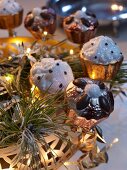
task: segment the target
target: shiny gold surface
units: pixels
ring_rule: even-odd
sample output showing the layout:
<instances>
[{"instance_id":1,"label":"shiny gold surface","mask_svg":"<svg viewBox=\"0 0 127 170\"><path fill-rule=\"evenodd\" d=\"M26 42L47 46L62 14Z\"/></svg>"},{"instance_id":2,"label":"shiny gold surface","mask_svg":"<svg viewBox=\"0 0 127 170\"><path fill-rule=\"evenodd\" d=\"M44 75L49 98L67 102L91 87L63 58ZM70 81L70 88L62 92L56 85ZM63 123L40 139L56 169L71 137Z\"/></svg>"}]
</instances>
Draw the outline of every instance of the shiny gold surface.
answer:
<instances>
[{"instance_id":1,"label":"shiny gold surface","mask_svg":"<svg viewBox=\"0 0 127 170\"><path fill-rule=\"evenodd\" d=\"M22 22L23 16L23 10L19 11L18 13L11 15L12 14L4 15L0 15L0 29L10 29L20 26Z\"/></svg>"},{"instance_id":2,"label":"shiny gold surface","mask_svg":"<svg viewBox=\"0 0 127 170\"><path fill-rule=\"evenodd\" d=\"M18 44L23 42L24 43L31 43L35 41L36 41L36 39L32 37L25 37L21 36L23 37L14 37L4 38L0 38L0 44L3 43L7 43L12 44L13 43ZM47 44L51 45L54 45L58 43L59 41L52 39L48 39L50 40L47 40L44 42L40 40L39 40L36 42L43 43L46 45L46 44L49 45ZM62 46L60 47L64 48L71 49L75 48L75 46L67 43L66 42L60 45Z\"/></svg>"},{"instance_id":3,"label":"shiny gold surface","mask_svg":"<svg viewBox=\"0 0 127 170\"><path fill-rule=\"evenodd\" d=\"M86 75L90 78L96 80L103 80L103 81L107 80L111 80L117 73L120 67L123 60L123 59L120 61L113 64L104 65L102 64L96 64L90 61L81 59L81 62L85 77Z\"/></svg>"},{"instance_id":4,"label":"shiny gold surface","mask_svg":"<svg viewBox=\"0 0 127 170\"><path fill-rule=\"evenodd\" d=\"M0 50L2 50L4 54L3 53L4 58L8 58L12 53L17 54L18 52L17 48L20 43L21 46L22 42L26 47L30 47L32 43L35 43L33 42L37 41L37 43L44 45L53 46L58 45L58 43L61 43L56 40L50 39L45 41L39 40L38 41L35 39L31 37L11 37L7 38L0 38ZM71 50L72 53L72 50L76 47L70 44L66 43L66 41L60 44L60 48L58 48L60 49L56 48L57 52L59 50L63 50L61 49L66 50L64 49L68 50Z\"/></svg>"}]
</instances>

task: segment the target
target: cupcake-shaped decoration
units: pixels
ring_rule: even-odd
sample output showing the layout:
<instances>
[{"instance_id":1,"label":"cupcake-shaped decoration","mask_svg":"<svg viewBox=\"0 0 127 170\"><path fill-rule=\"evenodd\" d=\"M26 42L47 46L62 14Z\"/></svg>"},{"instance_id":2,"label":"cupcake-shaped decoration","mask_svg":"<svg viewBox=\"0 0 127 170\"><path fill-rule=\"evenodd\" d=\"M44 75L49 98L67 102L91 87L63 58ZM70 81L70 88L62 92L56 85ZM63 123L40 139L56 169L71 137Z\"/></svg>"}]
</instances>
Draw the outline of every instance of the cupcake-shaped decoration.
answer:
<instances>
[{"instance_id":1,"label":"cupcake-shaped decoration","mask_svg":"<svg viewBox=\"0 0 127 170\"><path fill-rule=\"evenodd\" d=\"M46 31L51 34L53 34L55 32L56 28L56 15L54 10L50 8L46 7L42 7L42 8L37 7L35 8L26 15L25 19L24 24L27 30L30 31L35 38L40 39L42 38L42 34L45 30Z\"/></svg>"},{"instance_id":2,"label":"cupcake-shaped decoration","mask_svg":"<svg viewBox=\"0 0 127 170\"><path fill-rule=\"evenodd\" d=\"M66 90L66 98L69 105L69 108L74 110L77 116L74 121L74 122L80 126L85 127L89 129L94 126L101 121L109 116L110 114L114 109L114 100L113 96L111 92L105 85L103 82L95 80L92 80L88 78L78 78L69 84Z\"/></svg>"},{"instance_id":3,"label":"cupcake-shaped decoration","mask_svg":"<svg viewBox=\"0 0 127 170\"><path fill-rule=\"evenodd\" d=\"M0 29L10 29L20 26L22 22L23 13L23 9L19 3L14 0L0 0Z\"/></svg>"},{"instance_id":4,"label":"cupcake-shaped decoration","mask_svg":"<svg viewBox=\"0 0 127 170\"><path fill-rule=\"evenodd\" d=\"M74 79L72 71L70 67L67 63L62 61L63 60L55 60L52 58L44 58L40 61L42 62L36 62L32 67L30 71L30 78L33 84L36 86L43 92L48 91L46 92L52 93L56 93L58 91L65 90L65 89L72 80Z\"/></svg>"},{"instance_id":5,"label":"cupcake-shaped decoration","mask_svg":"<svg viewBox=\"0 0 127 170\"><path fill-rule=\"evenodd\" d=\"M117 44L110 38L106 36L100 36L90 40L90 41L84 44L80 53L80 57L82 66L83 66L84 74L88 73L87 74L89 78L100 80L109 80L113 78L117 73L123 60L123 56L121 51Z\"/></svg>"},{"instance_id":6,"label":"cupcake-shaped decoration","mask_svg":"<svg viewBox=\"0 0 127 170\"><path fill-rule=\"evenodd\" d=\"M82 44L88 41L95 36L96 31L98 26L98 22L95 15L93 13L89 12L88 11L84 12L80 10L75 13L65 18L63 22L63 26L66 34L69 40L75 43Z\"/></svg>"}]
</instances>

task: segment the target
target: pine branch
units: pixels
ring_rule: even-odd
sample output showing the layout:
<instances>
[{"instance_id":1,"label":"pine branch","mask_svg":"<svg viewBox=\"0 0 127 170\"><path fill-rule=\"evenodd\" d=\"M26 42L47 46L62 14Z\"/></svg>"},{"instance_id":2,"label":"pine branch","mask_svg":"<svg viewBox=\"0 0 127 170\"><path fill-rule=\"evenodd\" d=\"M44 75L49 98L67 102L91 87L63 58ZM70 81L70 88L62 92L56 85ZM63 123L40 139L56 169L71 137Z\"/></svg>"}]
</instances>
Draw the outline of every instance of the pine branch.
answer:
<instances>
[{"instance_id":1,"label":"pine branch","mask_svg":"<svg viewBox=\"0 0 127 170\"><path fill-rule=\"evenodd\" d=\"M125 92L123 87L122 87L126 82L127 84L127 62L126 61L124 62L123 63L120 69L115 78L110 81L109 84L110 82L110 87L115 94L117 94L121 93L126 96L126 93L123 92Z\"/></svg>"},{"instance_id":2,"label":"pine branch","mask_svg":"<svg viewBox=\"0 0 127 170\"><path fill-rule=\"evenodd\" d=\"M40 153L38 145L39 141L40 143L49 147L45 142L44 137L49 136L47 135L53 134L59 137L63 140L66 140L66 137L64 135L68 131L66 127L67 125L65 124L66 116L63 110L61 109L65 106L59 102L59 97L63 94L59 93L54 95L46 94L42 98L38 100L38 98L34 100L32 94L28 96L25 95L23 90L23 92L20 92L20 102L16 103L14 107L7 111L1 108L0 112L2 113L0 116L0 148L8 147L11 144L17 143L19 145L20 151L13 163L14 166L18 161L23 162L25 158L26 153L27 154L31 155L29 159L30 159L30 167L32 168L34 167L39 168L40 157L41 156L36 153ZM14 115L16 115L14 120L13 120Z\"/></svg>"}]
</instances>

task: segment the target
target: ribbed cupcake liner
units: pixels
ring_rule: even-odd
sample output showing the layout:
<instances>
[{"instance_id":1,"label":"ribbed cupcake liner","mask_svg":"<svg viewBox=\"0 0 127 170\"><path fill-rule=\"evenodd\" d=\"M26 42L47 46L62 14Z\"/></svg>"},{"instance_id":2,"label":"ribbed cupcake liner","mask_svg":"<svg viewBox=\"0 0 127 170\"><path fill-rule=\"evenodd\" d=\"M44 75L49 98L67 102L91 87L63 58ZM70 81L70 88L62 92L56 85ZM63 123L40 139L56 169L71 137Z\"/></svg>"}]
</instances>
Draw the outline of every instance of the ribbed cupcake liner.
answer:
<instances>
[{"instance_id":1,"label":"ribbed cupcake liner","mask_svg":"<svg viewBox=\"0 0 127 170\"><path fill-rule=\"evenodd\" d=\"M81 59L80 57L82 66L85 76L87 76L92 79L99 80L109 80L113 79L116 75L121 65L122 64L123 58L119 61L113 64L104 65L102 64L96 64L90 61L86 60L85 61L82 57Z\"/></svg>"},{"instance_id":2,"label":"ribbed cupcake liner","mask_svg":"<svg viewBox=\"0 0 127 170\"><path fill-rule=\"evenodd\" d=\"M41 30L37 30L37 31L35 31L32 29L32 27L26 27L27 30L32 34L34 38L35 37L36 39L42 39L43 38L43 31L47 31L49 34L53 34L55 31L56 30L56 21L54 21L52 24L49 24L48 26L45 27L40 27ZM41 31L41 30L43 30Z\"/></svg>"},{"instance_id":3,"label":"ribbed cupcake liner","mask_svg":"<svg viewBox=\"0 0 127 170\"><path fill-rule=\"evenodd\" d=\"M79 31L75 30L73 30L65 29L65 32L69 40L75 43L82 44L87 42L91 39L94 38L97 30L97 28L93 29L95 30L88 30L84 32Z\"/></svg>"},{"instance_id":4,"label":"ribbed cupcake liner","mask_svg":"<svg viewBox=\"0 0 127 170\"><path fill-rule=\"evenodd\" d=\"M15 14L11 14L3 15L0 14L0 29L10 29L20 26L22 24L23 14L23 10L19 11L19 12Z\"/></svg>"}]
</instances>

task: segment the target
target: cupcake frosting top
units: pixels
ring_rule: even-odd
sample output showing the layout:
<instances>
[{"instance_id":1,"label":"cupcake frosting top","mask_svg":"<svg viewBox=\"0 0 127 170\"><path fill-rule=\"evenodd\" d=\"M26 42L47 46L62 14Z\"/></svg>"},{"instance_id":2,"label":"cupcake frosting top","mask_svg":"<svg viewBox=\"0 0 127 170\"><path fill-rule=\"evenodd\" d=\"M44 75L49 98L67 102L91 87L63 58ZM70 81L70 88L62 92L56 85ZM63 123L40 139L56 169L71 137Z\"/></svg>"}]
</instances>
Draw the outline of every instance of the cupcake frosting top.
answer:
<instances>
[{"instance_id":1,"label":"cupcake frosting top","mask_svg":"<svg viewBox=\"0 0 127 170\"><path fill-rule=\"evenodd\" d=\"M77 19L86 18L90 18L90 16L89 16L84 12L82 10L78 10L75 14L72 15L75 17L75 21Z\"/></svg>"},{"instance_id":2,"label":"cupcake frosting top","mask_svg":"<svg viewBox=\"0 0 127 170\"><path fill-rule=\"evenodd\" d=\"M42 11L42 9L38 7L34 8L33 8L32 12L33 16L40 16L40 15Z\"/></svg>"},{"instance_id":3,"label":"cupcake frosting top","mask_svg":"<svg viewBox=\"0 0 127 170\"><path fill-rule=\"evenodd\" d=\"M25 22L25 27L33 27L31 28L35 31L38 31L40 28L48 26L49 24L53 24L56 17L55 11L53 9L46 7L41 7L43 8L37 7L36 8L32 8L34 9L28 13L25 19L24 24Z\"/></svg>"},{"instance_id":4,"label":"cupcake frosting top","mask_svg":"<svg viewBox=\"0 0 127 170\"><path fill-rule=\"evenodd\" d=\"M75 28L75 24L77 29L78 28L82 30L82 31L90 29L93 30L95 26L99 24L98 23L95 15L91 13L87 12L83 12L82 10L78 10L78 11L66 18L65 19L65 23L67 27L71 29L71 28Z\"/></svg>"},{"instance_id":5,"label":"cupcake frosting top","mask_svg":"<svg viewBox=\"0 0 127 170\"><path fill-rule=\"evenodd\" d=\"M21 5L14 0L0 0L0 14L16 14L18 12L22 10L22 9Z\"/></svg>"},{"instance_id":6,"label":"cupcake frosting top","mask_svg":"<svg viewBox=\"0 0 127 170\"><path fill-rule=\"evenodd\" d=\"M32 67L30 72L30 76L32 81L39 89L43 91L47 91L47 89L49 93L55 93L60 90L65 90L65 89L70 82L74 79L73 74L73 73L70 66L65 62L61 60L54 60L54 58L44 58L40 61L42 62L36 62Z\"/></svg>"},{"instance_id":7,"label":"cupcake frosting top","mask_svg":"<svg viewBox=\"0 0 127 170\"><path fill-rule=\"evenodd\" d=\"M94 80L87 78L79 78L77 79L76 79L67 86L66 91L66 99L69 105L70 109L72 109L76 112L78 116L84 117L88 120L93 119L100 120L110 115L110 114L114 109L114 99L112 94L110 90L106 87L104 83L100 81Z\"/></svg>"},{"instance_id":8,"label":"cupcake frosting top","mask_svg":"<svg viewBox=\"0 0 127 170\"><path fill-rule=\"evenodd\" d=\"M54 10L50 8L46 7L41 7L43 8L39 7L34 7L36 8L32 8L34 9L28 13L29 16L29 14L33 17L41 17L39 18L44 17L44 18L46 17L42 15L47 14L52 15L50 14L54 15L55 18L55 14L56 15Z\"/></svg>"},{"instance_id":9,"label":"cupcake frosting top","mask_svg":"<svg viewBox=\"0 0 127 170\"><path fill-rule=\"evenodd\" d=\"M114 41L110 38L106 36L99 36L97 37L96 37L92 39L88 42L84 44L81 51L81 55L80 55L83 59L92 61L94 63L99 64L103 64L105 65L111 63L111 64L116 63L116 62L121 60L123 57L122 53L120 49Z\"/></svg>"}]
</instances>

